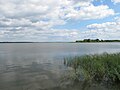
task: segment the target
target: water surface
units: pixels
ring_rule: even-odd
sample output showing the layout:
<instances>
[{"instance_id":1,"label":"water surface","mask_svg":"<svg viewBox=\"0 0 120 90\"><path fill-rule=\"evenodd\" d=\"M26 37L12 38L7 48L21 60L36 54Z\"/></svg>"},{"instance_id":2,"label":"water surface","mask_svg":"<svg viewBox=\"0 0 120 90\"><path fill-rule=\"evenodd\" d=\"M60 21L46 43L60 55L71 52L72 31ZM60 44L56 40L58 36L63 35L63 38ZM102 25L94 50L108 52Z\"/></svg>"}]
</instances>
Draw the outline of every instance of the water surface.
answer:
<instances>
[{"instance_id":1,"label":"water surface","mask_svg":"<svg viewBox=\"0 0 120 90\"><path fill-rule=\"evenodd\" d=\"M65 57L79 56L87 54L99 54L105 52L111 53L115 53L120 51L120 43L1 43L0 46L0 90L47 90L56 89L61 83L60 78L61 80L61 76L63 76L66 71L67 73L67 69L63 64L63 60ZM104 88L100 87L96 89L102 90L100 89L107 90L107 88ZM97 90L95 89L97 88L93 89L93 88L89 90ZM75 90L72 88L70 88L70 90ZM58 88L61 90L63 89Z\"/></svg>"}]
</instances>

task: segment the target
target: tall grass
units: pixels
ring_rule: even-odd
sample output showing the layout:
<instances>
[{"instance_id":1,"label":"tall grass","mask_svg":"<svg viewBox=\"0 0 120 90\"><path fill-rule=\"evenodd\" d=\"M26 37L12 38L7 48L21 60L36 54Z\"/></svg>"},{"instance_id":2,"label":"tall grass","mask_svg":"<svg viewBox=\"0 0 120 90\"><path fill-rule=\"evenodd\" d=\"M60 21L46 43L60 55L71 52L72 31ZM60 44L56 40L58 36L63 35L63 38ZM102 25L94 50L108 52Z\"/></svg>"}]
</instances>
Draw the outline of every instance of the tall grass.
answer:
<instances>
[{"instance_id":1,"label":"tall grass","mask_svg":"<svg viewBox=\"0 0 120 90\"><path fill-rule=\"evenodd\" d=\"M115 54L111 54L106 53L102 54L98 55L99 54L92 55L78 56L71 58L72 57L66 58L65 57L64 64L68 66L68 67L72 67L74 72L72 74L72 78L76 81L82 81L80 80L87 81L85 80L91 81L104 82L115 83L119 83L120 85L120 53Z\"/></svg>"}]
</instances>

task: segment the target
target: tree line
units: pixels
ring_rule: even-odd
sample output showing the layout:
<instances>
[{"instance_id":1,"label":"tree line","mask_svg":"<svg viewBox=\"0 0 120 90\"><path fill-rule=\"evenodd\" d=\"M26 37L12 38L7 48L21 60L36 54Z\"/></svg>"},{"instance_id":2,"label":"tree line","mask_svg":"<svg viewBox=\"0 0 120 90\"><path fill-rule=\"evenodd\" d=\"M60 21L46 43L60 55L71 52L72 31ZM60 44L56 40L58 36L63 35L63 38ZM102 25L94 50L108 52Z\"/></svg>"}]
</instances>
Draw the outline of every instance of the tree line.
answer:
<instances>
[{"instance_id":1,"label":"tree line","mask_svg":"<svg viewBox=\"0 0 120 90\"><path fill-rule=\"evenodd\" d=\"M106 40L94 39L85 39L83 40L76 40L76 42L120 42L120 40Z\"/></svg>"}]
</instances>

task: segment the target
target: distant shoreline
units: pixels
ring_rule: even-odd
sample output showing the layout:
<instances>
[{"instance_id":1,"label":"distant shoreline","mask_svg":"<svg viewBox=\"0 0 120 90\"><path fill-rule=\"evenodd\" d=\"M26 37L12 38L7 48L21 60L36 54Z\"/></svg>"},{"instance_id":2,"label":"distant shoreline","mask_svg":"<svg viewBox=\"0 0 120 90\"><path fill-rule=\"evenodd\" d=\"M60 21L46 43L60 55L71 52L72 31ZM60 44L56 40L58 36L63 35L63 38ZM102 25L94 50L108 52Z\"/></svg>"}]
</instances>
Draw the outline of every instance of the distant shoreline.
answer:
<instances>
[{"instance_id":1,"label":"distant shoreline","mask_svg":"<svg viewBox=\"0 0 120 90\"><path fill-rule=\"evenodd\" d=\"M31 42L27 41L25 42L26 41L20 42L16 42L18 41L14 42L4 41L6 42L2 41L4 42L0 42L1 43L100 43L113 42L120 42L120 40L107 40L93 39L83 39L85 40L80 40L72 41L66 42L68 41L64 42L61 41L61 42L60 41L56 42L58 41L54 42Z\"/></svg>"},{"instance_id":2,"label":"distant shoreline","mask_svg":"<svg viewBox=\"0 0 120 90\"><path fill-rule=\"evenodd\" d=\"M76 40L76 43L87 43L85 42L89 43L93 43L106 42L120 42L120 40L106 40L94 39L86 39L82 40Z\"/></svg>"},{"instance_id":3,"label":"distant shoreline","mask_svg":"<svg viewBox=\"0 0 120 90\"><path fill-rule=\"evenodd\" d=\"M0 42L0 44L9 43L120 43L120 42Z\"/></svg>"},{"instance_id":4,"label":"distant shoreline","mask_svg":"<svg viewBox=\"0 0 120 90\"><path fill-rule=\"evenodd\" d=\"M27 42L0 42L1 43L77 43L73 41L69 42L61 42L63 41L59 42L29 42L25 41Z\"/></svg>"},{"instance_id":5,"label":"distant shoreline","mask_svg":"<svg viewBox=\"0 0 120 90\"><path fill-rule=\"evenodd\" d=\"M1 43L38 43L36 42L0 42Z\"/></svg>"}]
</instances>

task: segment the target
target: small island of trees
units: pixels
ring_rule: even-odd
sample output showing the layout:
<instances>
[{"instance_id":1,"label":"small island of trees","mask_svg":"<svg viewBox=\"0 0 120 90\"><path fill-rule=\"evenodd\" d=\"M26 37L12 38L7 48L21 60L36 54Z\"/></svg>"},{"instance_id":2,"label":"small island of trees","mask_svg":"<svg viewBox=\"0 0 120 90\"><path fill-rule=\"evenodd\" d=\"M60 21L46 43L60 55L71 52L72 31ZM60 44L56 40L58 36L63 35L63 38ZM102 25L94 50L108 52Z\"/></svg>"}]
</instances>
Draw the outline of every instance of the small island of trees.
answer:
<instances>
[{"instance_id":1,"label":"small island of trees","mask_svg":"<svg viewBox=\"0 0 120 90\"><path fill-rule=\"evenodd\" d=\"M120 42L120 40L106 40L94 39L85 39L83 40L76 40L76 42Z\"/></svg>"}]
</instances>

